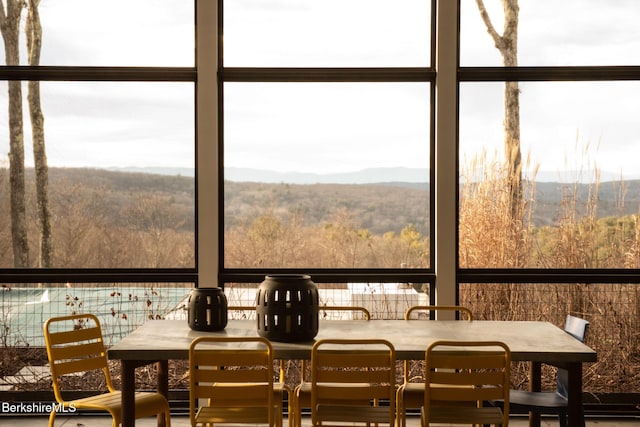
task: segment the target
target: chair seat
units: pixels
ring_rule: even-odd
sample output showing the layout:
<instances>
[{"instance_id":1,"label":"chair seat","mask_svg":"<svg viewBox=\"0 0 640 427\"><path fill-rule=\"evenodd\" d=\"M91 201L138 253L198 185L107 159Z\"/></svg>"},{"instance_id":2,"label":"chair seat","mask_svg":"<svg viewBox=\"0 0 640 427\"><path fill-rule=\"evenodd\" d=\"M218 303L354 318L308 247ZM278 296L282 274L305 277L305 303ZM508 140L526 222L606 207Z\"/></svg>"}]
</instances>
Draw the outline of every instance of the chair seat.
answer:
<instances>
[{"instance_id":1,"label":"chair seat","mask_svg":"<svg viewBox=\"0 0 640 427\"><path fill-rule=\"evenodd\" d=\"M419 408L424 404L425 384L423 383L404 383L398 388L397 397L397 402L403 406L400 409L404 410L406 408ZM469 402L465 402L462 406L469 406ZM474 407L473 403L470 404ZM466 386L460 386L463 388Z\"/></svg>"},{"instance_id":2,"label":"chair seat","mask_svg":"<svg viewBox=\"0 0 640 427\"><path fill-rule=\"evenodd\" d=\"M453 406L449 407L439 406L433 406L430 411L430 419L428 423L424 418L424 407L421 411L421 419L423 427L431 423L462 424L503 424L503 419L502 409L496 407L484 407L480 408L474 407L466 407L462 411L460 407Z\"/></svg>"},{"instance_id":3,"label":"chair seat","mask_svg":"<svg viewBox=\"0 0 640 427\"><path fill-rule=\"evenodd\" d=\"M548 410L561 410L567 408L568 402L566 398L555 392L532 392L520 390L510 390L510 410L513 412L518 406L522 406L526 407L535 406L539 409Z\"/></svg>"},{"instance_id":4,"label":"chair seat","mask_svg":"<svg viewBox=\"0 0 640 427\"><path fill-rule=\"evenodd\" d=\"M265 406L253 407L215 407L207 406L199 409L195 417L196 423L201 423L205 424L210 423L227 423L232 419L242 419L244 423L269 424L269 411Z\"/></svg>"},{"instance_id":5,"label":"chair seat","mask_svg":"<svg viewBox=\"0 0 640 427\"><path fill-rule=\"evenodd\" d=\"M399 391L398 393L405 405L405 407L421 407L424 402L425 383L404 383L399 387Z\"/></svg>"},{"instance_id":6,"label":"chair seat","mask_svg":"<svg viewBox=\"0 0 640 427\"><path fill-rule=\"evenodd\" d=\"M297 385L294 390L293 395L292 409L293 413L290 419L294 421L289 423L291 427L301 427L302 407L311 407L311 394L312 384L308 380ZM363 402L363 405L367 403L369 402Z\"/></svg>"},{"instance_id":7,"label":"chair seat","mask_svg":"<svg viewBox=\"0 0 640 427\"><path fill-rule=\"evenodd\" d=\"M81 409L106 410L112 414L116 419L121 420L121 391L115 391L102 394L65 402L65 406L73 404L76 408ZM166 408L167 412L169 409L168 404L164 397L158 393L146 392L135 392L136 412L136 418L140 418L149 417L158 414L158 408Z\"/></svg>"},{"instance_id":8,"label":"chair seat","mask_svg":"<svg viewBox=\"0 0 640 427\"><path fill-rule=\"evenodd\" d=\"M380 406L367 406L345 405L318 405L317 410L317 418L325 422L342 422L365 423L389 423L389 408Z\"/></svg>"}]
</instances>

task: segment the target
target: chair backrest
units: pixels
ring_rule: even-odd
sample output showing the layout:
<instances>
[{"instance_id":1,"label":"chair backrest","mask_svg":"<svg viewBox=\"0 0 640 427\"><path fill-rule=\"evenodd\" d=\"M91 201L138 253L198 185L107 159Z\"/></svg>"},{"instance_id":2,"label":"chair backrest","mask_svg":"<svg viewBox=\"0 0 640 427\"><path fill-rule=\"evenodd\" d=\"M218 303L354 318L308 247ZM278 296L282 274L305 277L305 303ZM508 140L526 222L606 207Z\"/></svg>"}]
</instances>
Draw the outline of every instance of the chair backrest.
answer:
<instances>
[{"instance_id":1,"label":"chair backrest","mask_svg":"<svg viewBox=\"0 0 640 427\"><path fill-rule=\"evenodd\" d=\"M411 316L413 312L420 311L429 311L430 314L436 311L453 311L457 312L461 314L465 314L468 321L473 321L473 315L471 310L466 307L462 306L442 306L420 305L416 305L418 306L413 306L407 309L405 313L405 320L411 320Z\"/></svg>"},{"instance_id":2,"label":"chair backrest","mask_svg":"<svg viewBox=\"0 0 640 427\"><path fill-rule=\"evenodd\" d=\"M334 339L324 339L316 342L312 348L311 359L311 396L312 408L318 408L324 405L341 405L362 406L362 402L389 400L389 423L393 426L395 414L395 349L390 342L380 339L360 339L356 340ZM315 413L312 409L312 424L316 426Z\"/></svg>"},{"instance_id":3,"label":"chair backrest","mask_svg":"<svg viewBox=\"0 0 640 427\"><path fill-rule=\"evenodd\" d=\"M503 411L505 426L508 421L510 377L510 350L504 343L495 341L437 341L429 345L425 353L425 397L424 410L428 421L431 406L456 406L473 402L480 408L483 401L504 399L504 405Z\"/></svg>"},{"instance_id":4,"label":"chair backrest","mask_svg":"<svg viewBox=\"0 0 640 427\"><path fill-rule=\"evenodd\" d=\"M584 342L589 325L589 322L585 320L571 315L567 315L565 322L564 332L565 331L581 342Z\"/></svg>"},{"instance_id":5,"label":"chair backrest","mask_svg":"<svg viewBox=\"0 0 640 427\"><path fill-rule=\"evenodd\" d=\"M107 358L100 325L98 318L92 314L77 314L47 319L43 327L46 347L51 371L54 394L58 402L63 402L61 379L65 376L90 371L102 372L107 387L110 392L114 390L109 372Z\"/></svg>"},{"instance_id":6,"label":"chair backrest","mask_svg":"<svg viewBox=\"0 0 640 427\"><path fill-rule=\"evenodd\" d=\"M358 306L330 306L324 305L319 307L319 312L326 311L350 311L356 313L360 313L365 320L370 320L371 318L369 310L364 307Z\"/></svg>"},{"instance_id":7,"label":"chair backrest","mask_svg":"<svg viewBox=\"0 0 640 427\"><path fill-rule=\"evenodd\" d=\"M473 321L473 315L471 311L468 307L453 305L454 306L436 305L435 306L429 305L417 305L408 308L405 313L405 320L412 320L412 315L416 312L428 311L430 318L434 318L433 314L437 311L453 311L459 313L461 316L463 313L468 321ZM403 363L404 368L403 373L404 382L407 383L412 381L411 376L412 376L411 372L417 370L418 367L421 372L422 370L419 364L414 361L405 360ZM413 381L415 381L414 377Z\"/></svg>"},{"instance_id":8,"label":"chair backrest","mask_svg":"<svg viewBox=\"0 0 640 427\"><path fill-rule=\"evenodd\" d=\"M361 320L369 321L371 318L369 310L364 307L358 306L330 306L324 305L319 307L319 312L334 311L350 311L354 313L358 313L362 315ZM301 381L307 381L309 377L308 376L308 368L306 359L301 361L300 371Z\"/></svg>"},{"instance_id":9,"label":"chair backrest","mask_svg":"<svg viewBox=\"0 0 640 427\"><path fill-rule=\"evenodd\" d=\"M365 320L370 320L371 316L369 310L364 307L356 306L330 306L324 305L319 308L320 311L345 311L358 312L362 315ZM227 311L255 311L257 307L253 306L229 306Z\"/></svg>"},{"instance_id":10,"label":"chair backrest","mask_svg":"<svg viewBox=\"0 0 640 427\"><path fill-rule=\"evenodd\" d=\"M589 322L583 319L571 315L567 315L565 322L564 331L581 342L585 340L589 325ZM566 398L568 398L568 371L562 368L558 368L556 379L556 387L557 393Z\"/></svg>"},{"instance_id":11,"label":"chair backrest","mask_svg":"<svg viewBox=\"0 0 640 427\"><path fill-rule=\"evenodd\" d=\"M263 422L267 423L274 419L273 406L273 357L272 346L267 339L260 337L236 337L226 336L220 337L204 336L193 339L189 349L190 397L190 418L193 425L199 399L207 399L211 407L229 408L254 407L267 407L268 418ZM243 350L238 350L237 343L242 343ZM232 347L228 344L237 344Z\"/></svg>"}]
</instances>

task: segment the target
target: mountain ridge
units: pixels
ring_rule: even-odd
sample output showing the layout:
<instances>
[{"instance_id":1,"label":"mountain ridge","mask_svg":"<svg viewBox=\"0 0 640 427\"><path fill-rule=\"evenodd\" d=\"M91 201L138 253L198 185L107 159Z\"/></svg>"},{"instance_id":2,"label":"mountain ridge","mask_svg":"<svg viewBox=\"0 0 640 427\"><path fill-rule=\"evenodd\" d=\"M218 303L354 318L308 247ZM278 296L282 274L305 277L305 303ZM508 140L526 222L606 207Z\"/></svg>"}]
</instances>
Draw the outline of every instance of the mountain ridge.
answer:
<instances>
[{"instance_id":1,"label":"mountain ridge","mask_svg":"<svg viewBox=\"0 0 640 427\"><path fill-rule=\"evenodd\" d=\"M407 183L428 183L430 179L430 173L428 168L388 167L366 168L350 172L330 173L319 173L299 171L290 171L282 172L265 169L255 168L225 167L225 180L237 182L276 183L305 184L370 184L402 182ZM587 173L580 171L567 170L569 171L540 171L536 174L535 181L549 183L573 183L577 182L583 184L595 181L595 172ZM195 177L195 169L183 167L150 167L125 166L104 168L110 171L121 172L144 173L177 176ZM599 182L618 182L622 181L640 179L640 173L625 177L620 174L602 170L599 174Z\"/></svg>"}]
</instances>

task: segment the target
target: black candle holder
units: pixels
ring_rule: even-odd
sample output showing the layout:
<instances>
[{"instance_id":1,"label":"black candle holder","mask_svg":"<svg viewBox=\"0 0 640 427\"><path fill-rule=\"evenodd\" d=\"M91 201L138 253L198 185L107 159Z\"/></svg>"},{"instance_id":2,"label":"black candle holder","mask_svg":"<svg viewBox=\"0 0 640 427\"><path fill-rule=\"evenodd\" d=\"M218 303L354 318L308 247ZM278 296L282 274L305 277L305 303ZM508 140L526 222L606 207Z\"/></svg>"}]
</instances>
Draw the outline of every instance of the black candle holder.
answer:
<instances>
[{"instance_id":1,"label":"black candle holder","mask_svg":"<svg viewBox=\"0 0 640 427\"><path fill-rule=\"evenodd\" d=\"M198 288L191 290L188 300L188 320L189 326L192 330L201 331L217 331L222 330L226 327L228 319L227 307L228 305L226 296L221 288Z\"/></svg>"},{"instance_id":2,"label":"black candle holder","mask_svg":"<svg viewBox=\"0 0 640 427\"><path fill-rule=\"evenodd\" d=\"M312 340L318 333L319 307L319 296L317 286L308 275L268 275L258 288L256 299L256 307L257 327L259 335L273 341L287 342L308 341Z\"/></svg>"}]
</instances>

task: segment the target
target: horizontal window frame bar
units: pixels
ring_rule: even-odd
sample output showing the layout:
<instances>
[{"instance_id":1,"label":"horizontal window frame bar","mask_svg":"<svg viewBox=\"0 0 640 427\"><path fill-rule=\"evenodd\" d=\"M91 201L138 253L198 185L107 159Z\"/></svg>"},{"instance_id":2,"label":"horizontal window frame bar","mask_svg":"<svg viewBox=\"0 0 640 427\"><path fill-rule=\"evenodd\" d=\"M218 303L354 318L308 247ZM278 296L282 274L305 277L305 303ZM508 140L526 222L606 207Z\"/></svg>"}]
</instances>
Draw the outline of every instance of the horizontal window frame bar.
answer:
<instances>
[{"instance_id":1,"label":"horizontal window frame bar","mask_svg":"<svg viewBox=\"0 0 640 427\"><path fill-rule=\"evenodd\" d=\"M595 269L459 269L458 274L458 283L482 283L486 284L501 283L526 283L563 284L640 284L640 269Z\"/></svg>"},{"instance_id":2,"label":"horizontal window frame bar","mask_svg":"<svg viewBox=\"0 0 640 427\"><path fill-rule=\"evenodd\" d=\"M578 66L574 67L460 67L457 74L459 82L524 81L617 81L640 80L640 66Z\"/></svg>"},{"instance_id":3,"label":"horizontal window frame bar","mask_svg":"<svg viewBox=\"0 0 640 427\"><path fill-rule=\"evenodd\" d=\"M0 270L0 283L8 284L23 283L137 283L198 283L198 275L196 269L175 269L171 268L163 269L82 269L78 268L42 269L11 269L5 268Z\"/></svg>"},{"instance_id":4,"label":"horizontal window frame bar","mask_svg":"<svg viewBox=\"0 0 640 427\"><path fill-rule=\"evenodd\" d=\"M234 67L224 67L218 71L219 79L223 82L431 82L435 81L436 72L432 69L427 67L400 67L378 68L266 68Z\"/></svg>"},{"instance_id":5,"label":"horizontal window frame bar","mask_svg":"<svg viewBox=\"0 0 640 427\"><path fill-rule=\"evenodd\" d=\"M62 66L0 66L0 80L20 81L113 81L156 82L160 81L169 82L197 82L197 69L193 67L84 67Z\"/></svg>"},{"instance_id":6,"label":"horizontal window frame bar","mask_svg":"<svg viewBox=\"0 0 640 427\"><path fill-rule=\"evenodd\" d=\"M426 269L386 269L382 270L370 269L311 269L263 269L259 270L245 269L226 269L222 270L219 276L220 283L259 283L263 281L267 275L282 274L308 274L315 283L435 283L435 273Z\"/></svg>"}]
</instances>

